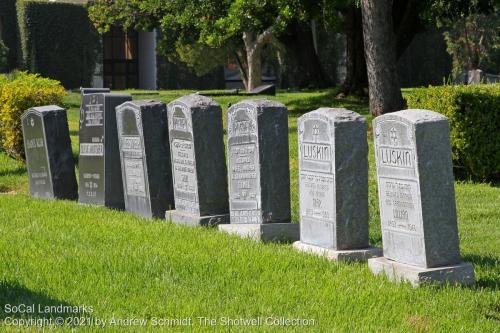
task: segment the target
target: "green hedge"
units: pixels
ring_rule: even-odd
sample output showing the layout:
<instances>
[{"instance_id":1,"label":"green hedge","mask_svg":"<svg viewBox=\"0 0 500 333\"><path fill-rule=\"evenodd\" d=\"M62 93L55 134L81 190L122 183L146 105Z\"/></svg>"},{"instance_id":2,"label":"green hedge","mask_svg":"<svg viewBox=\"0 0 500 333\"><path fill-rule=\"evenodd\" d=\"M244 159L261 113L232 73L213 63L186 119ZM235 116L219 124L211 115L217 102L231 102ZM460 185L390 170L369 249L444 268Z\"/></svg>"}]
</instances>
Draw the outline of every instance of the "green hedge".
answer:
<instances>
[{"instance_id":1,"label":"green hedge","mask_svg":"<svg viewBox=\"0 0 500 333\"><path fill-rule=\"evenodd\" d=\"M22 132L21 116L24 111L32 107L37 106L55 104L61 105L63 97L67 94L58 81L42 78L35 74L30 74L26 72L13 72L12 74L6 75L0 75L0 148L13 157L19 159L24 159L24 152Z\"/></svg>"},{"instance_id":2,"label":"green hedge","mask_svg":"<svg viewBox=\"0 0 500 333\"><path fill-rule=\"evenodd\" d=\"M2 32L1 40L2 39L9 50L7 60L8 65L6 70L11 70L15 69L18 65L18 51L19 47L18 36L18 29L16 11L16 0L0 0L0 21L3 23L1 28Z\"/></svg>"},{"instance_id":3,"label":"green hedge","mask_svg":"<svg viewBox=\"0 0 500 333\"><path fill-rule=\"evenodd\" d=\"M500 84L493 85L468 85L442 86L414 89L405 96L409 108L429 109L440 113L449 118L452 149L454 164L459 173L479 180L500 179Z\"/></svg>"},{"instance_id":4,"label":"green hedge","mask_svg":"<svg viewBox=\"0 0 500 333\"><path fill-rule=\"evenodd\" d=\"M29 0L18 0L17 5L17 12L21 45L21 57L22 67L34 73L39 73L43 76L58 80L67 88L74 88L90 85L100 50L100 39L98 33L89 21L87 9L82 5Z\"/></svg>"}]
</instances>

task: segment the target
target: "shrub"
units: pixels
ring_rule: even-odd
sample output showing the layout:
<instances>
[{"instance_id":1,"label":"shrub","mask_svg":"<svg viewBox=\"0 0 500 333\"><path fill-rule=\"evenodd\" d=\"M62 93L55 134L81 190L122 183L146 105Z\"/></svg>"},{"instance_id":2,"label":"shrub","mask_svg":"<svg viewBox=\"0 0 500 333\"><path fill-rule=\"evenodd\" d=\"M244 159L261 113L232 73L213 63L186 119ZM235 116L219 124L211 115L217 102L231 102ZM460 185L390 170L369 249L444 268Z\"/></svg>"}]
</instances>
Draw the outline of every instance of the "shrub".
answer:
<instances>
[{"instance_id":1,"label":"shrub","mask_svg":"<svg viewBox=\"0 0 500 333\"><path fill-rule=\"evenodd\" d=\"M9 75L0 75L0 147L13 157L19 159L24 159L24 152L21 122L21 116L24 111L35 106L54 104L62 104L62 100L66 93L64 89L59 82L54 80L43 78L38 75L25 72L16 72Z\"/></svg>"},{"instance_id":2,"label":"shrub","mask_svg":"<svg viewBox=\"0 0 500 333\"><path fill-rule=\"evenodd\" d=\"M433 110L442 114L449 118L453 161L459 174L473 178L483 180L500 178L500 84L493 85L474 85L440 86L415 89L406 95L408 107Z\"/></svg>"},{"instance_id":3,"label":"shrub","mask_svg":"<svg viewBox=\"0 0 500 333\"><path fill-rule=\"evenodd\" d=\"M20 52L21 66L33 73L39 73L43 76L58 80L67 88L74 88L90 85L100 50L100 38L97 32L89 20L86 6L77 4L29 0L17 0L17 13L21 48Z\"/></svg>"}]
</instances>

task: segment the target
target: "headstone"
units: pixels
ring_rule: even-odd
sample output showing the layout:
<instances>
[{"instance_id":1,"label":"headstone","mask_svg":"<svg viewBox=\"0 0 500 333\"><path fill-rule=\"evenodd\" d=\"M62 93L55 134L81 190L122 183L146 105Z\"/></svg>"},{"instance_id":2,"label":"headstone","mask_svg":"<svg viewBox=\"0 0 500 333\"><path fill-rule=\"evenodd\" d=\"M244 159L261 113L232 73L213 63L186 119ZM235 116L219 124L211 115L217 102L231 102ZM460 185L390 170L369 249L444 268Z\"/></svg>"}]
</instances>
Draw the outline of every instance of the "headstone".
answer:
<instances>
[{"instance_id":1,"label":"headstone","mask_svg":"<svg viewBox=\"0 0 500 333\"><path fill-rule=\"evenodd\" d=\"M148 218L165 218L165 210L174 208L174 203L167 122L167 112L166 105L161 102L148 100L142 101L126 102L116 108L119 141L125 205L127 211L131 211Z\"/></svg>"},{"instance_id":2,"label":"headstone","mask_svg":"<svg viewBox=\"0 0 500 333\"><path fill-rule=\"evenodd\" d=\"M483 83L484 78L483 75L483 71L479 69L468 70L468 79L467 84L469 85L474 84L478 84Z\"/></svg>"},{"instance_id":3,"label":"headstone","mask_svg":"<svg viewBox=\"0 0 500 333\"><path fill-rule=\"evenodd\" d=\"M288 241L299 240L299 225L290 223L290 195L288 129L288 115L287 108L282 104L265 100L245 100L230 107L227 118L228 134L227 154L228 158L231 224L219 226L219 230L264 241Z\"/></svg>"},{"instance_id":4,"label":"headstone","mask_svg":"<svg viewBox=\"0 0 500 333\"><path fill-rule=\"evenodd\" d=\"M222 112L220 106L208 97L192 93L168 104L168 122L175 205L175 210L166 211L166 219L179 224L212 226L223 223L229 223L228 207L227 174L224 153L222 118Z\"/></svg>"},{"instance_id":5,"label":"headstone","mask_svg":"<svg viewBox=\"0 0 500 333\"><path fill-rule=\"evenodd\" d=\"M22 116L22 126L26 159L29 177L30 193L35 198L77 200L77 184L75 174L75 169L67 120L67 115L65 110L55 105L35 107L26 111Z\"/></svg>"},{"instance_id":6,"label":"headstone","mask_svg":"<svg viewBox=\"0 0 500 333\"><path fill-rule=\"evenodd\" d=\"M86 204L103 205L111 208L124 209L124 201L122 179L120 164L120 156L116 120L116 106L132 99L130 95L122 94L98 93L83 95L82 106L80 112L80 129L79 136L80 140L79 177L79 202Z\"/></svg>"},{"instance_id":7,"label":"headstone","mask_svg":"<svg viewBox=\"0 0 500 333\"><path fill-rule=\"evenodd\" d=\"M275 96L276 94L276 89L274 84L269 84L265 85L262 85L257 87L253 89L249 92L246 94L251 95L270 95Z\"/></svg>"},{"instance_id":8,"label":"headstone","mask_svg":"<svg viewBox=\"0 0 500 333\"><path fill-rule=\"evenodd\" d=\"M301 116L298 121L299 159L300 242L294 242L294 247L300 250L320 254L334 260L350 260L365 261L369 258L381 255L381 249L369 247L368 220L368 151L366 122L364 118L355 112L344 109L321 108Z\"/></svg>"},{"instance_id":9,"label":"headstone","mask_svg":"<svg viewBox=\"0 0 500 333\"><path fill-rule=\"evenodd\" d=\"M393 280L409 280L414 286L424 282L473 284L475 280L473 267L469 264L461 262L459 246L449 131L449 126L447 118L435 112L424 110L406 110L377 117L373 122L382 235L384 257L369 259L369 266L374 273L385 273Z\"/></svg>"}]
</instances>

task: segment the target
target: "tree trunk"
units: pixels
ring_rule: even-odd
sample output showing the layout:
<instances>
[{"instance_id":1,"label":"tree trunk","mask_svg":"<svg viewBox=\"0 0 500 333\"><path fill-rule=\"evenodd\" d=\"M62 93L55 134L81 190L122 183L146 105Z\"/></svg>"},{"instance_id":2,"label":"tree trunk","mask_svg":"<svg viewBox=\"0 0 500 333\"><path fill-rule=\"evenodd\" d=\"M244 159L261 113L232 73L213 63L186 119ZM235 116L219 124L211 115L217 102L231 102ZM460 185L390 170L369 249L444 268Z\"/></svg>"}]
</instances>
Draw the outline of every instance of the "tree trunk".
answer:
<instances>
[{"instance_id":1,"label":"tree trunk","mask_svg":"<svg viewBox=\"0 0 500 333\"><path fill-rule=\"evenodd\" d=\"M286 32L279 37L279 41L285 45L286 49L284 70L286 71L283 76L285 76L284 81L290 86L302 88L310 87L323 88L330 86L330 80L324 71L320 61L318 53L316 52L313 34L313 29L310 24L304 22L294 21L287 26Z\"/></svg>"},{"instance_id":2,"label":"tree trunk","mask_svg":"<svg viewBox=\"0 0 500 333\"><path fill-rule=\"evenodd\" d=\"M355 4L351 4L342 12L345 18L346 28L346 77L342 86L342 92L347 95L356 94L354 95L364 96L366 95L365 91L368 86L368 82L366 64L364 53L363 31L361 10Z\"/></svg>"},{"instance_id":3,"label":"tree trunk","mask_svg":"<svg viewBox=\"0 0 500 333\"><path fill-rule=\"evenodd\" d=\"M256 47L250 50L247 49L247 54L248 76L247 91L251 91L262 84L262 66L261 59L262 47Z\"/></svg>"},{"instance_id":4,"label":"tree trunk","mask_svg":"<svg viewBox=\"0 0 500 333\"><path fill-rule=\"evenodd\" d=\"M396 65L396 46L392 18L392 10L393 0L361 0L365 55L368 76L370 109L373 116L401 110L404 105L399 82Z\"/></svg>"}]
</instances>

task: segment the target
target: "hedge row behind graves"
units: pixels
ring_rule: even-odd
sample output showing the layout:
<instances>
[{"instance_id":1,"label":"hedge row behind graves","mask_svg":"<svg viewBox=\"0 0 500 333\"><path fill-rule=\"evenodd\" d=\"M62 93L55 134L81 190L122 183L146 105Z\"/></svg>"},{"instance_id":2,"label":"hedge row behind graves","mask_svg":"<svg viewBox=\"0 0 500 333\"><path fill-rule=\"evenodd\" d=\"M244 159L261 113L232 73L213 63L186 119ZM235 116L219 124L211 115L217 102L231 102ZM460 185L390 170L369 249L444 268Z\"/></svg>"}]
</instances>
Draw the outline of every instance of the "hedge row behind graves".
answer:
<instances>
[{"instance_id":1,"label":"hedge row behind graves","mask_svg":"<svg viewBox=\"0 0 500 333\"><path fill-rule=\"evenodd\" d=\"M427 109L438 112L449 118L453 160L455 167L456 174L461 177L467 177L479 180L487 180L500 179L500 84L492 85L460 85L436 86L425 88L413 89L406 97L408 108Z\"/></svg>"}]
</instances>

